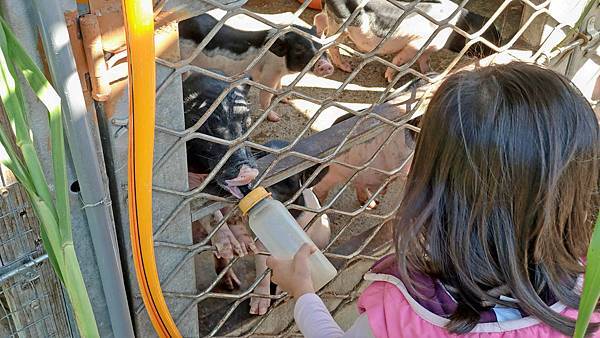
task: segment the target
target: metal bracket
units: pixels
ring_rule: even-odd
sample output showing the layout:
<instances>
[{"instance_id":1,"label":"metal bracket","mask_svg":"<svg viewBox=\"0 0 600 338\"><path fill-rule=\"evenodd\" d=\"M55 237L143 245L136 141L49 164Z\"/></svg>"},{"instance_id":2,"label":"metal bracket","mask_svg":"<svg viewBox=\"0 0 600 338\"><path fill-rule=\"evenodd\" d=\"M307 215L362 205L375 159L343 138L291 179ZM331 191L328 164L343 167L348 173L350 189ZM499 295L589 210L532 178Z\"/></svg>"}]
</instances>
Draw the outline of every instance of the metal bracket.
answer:
<instances>
[{"instance_id":1,"label":"metal bracket","mask_svg":"<svg viewBox=\"0 0 600 338\"><path fill-rule=\"evenodd\" d=\"M591 56L591 54L598 55L598 45L600 42L600 31L598 27L600 23L597 16L591 16L587 21L585 28L585 32L588 36L589 40L582 49L585 56Z\"/></svg>"}]
</instances>

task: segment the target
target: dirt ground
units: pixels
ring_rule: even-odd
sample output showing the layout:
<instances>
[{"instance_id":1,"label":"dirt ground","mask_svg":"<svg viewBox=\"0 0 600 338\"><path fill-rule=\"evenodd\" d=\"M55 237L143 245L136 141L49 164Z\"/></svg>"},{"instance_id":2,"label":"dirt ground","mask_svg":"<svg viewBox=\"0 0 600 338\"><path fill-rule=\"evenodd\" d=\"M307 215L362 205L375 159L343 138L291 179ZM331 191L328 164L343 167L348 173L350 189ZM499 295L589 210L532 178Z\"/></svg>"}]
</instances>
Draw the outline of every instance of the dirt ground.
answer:
<instances>
[{"instance_id":1,"label":"dirt ground","mask_svg":"<svg viewBox=\"0 0 600 338\"><path fill-rule=\"evenodd\" d=\"M339 109L329 108L323 111L313 125L302 135L308 121L315 113L320 106L293 96L288 104L277 104L275 109L283 119L279 123L262 122L251 136L252 141L261 143L274 139L293 140L299 136L306 137L330 126L336 118L347 112ZM381 197L382 203L377 209L363 213L353 219L349 216L329 215L332 223L332 236L338 234L341 228L350 224L336 242L341 243L350 243L350 245L334 245L331 251L346 254L356 249L364 240L363 236L355 237L359 234L365 234L379 223L371 215L382 215L392 210L400 202L403 182L394 182ZM350 83L346 89L334 97L335 101L354 109L365 108L379 99L388 84L383 75L386 67L379 63L373 62L366 65ZM333 96L348 74L336 69L335 73L327 79L318 78L311 74L306 74L295 87L298 92L317 99L325 99ZM250 0L244 7L256 13L267 14L275 14L296 11L300 5L296 0ZM495 25L500 31L504 42L509 40L519 28L522 5L512 4L495 20ZM209 329L219 320L230 302L209 299L198 306L202 327ZM240 260L233 266L242 283L242 291L254 281L254 268L252 258L248 257ZM466 8L489 18L503 1L499 0L471 0ZM354 190L349 188L334 203L333 208L346 211L356 211L360 206L355 197ZM432 55L430 64L433 71L442 72L457 55L449 51L443 50ZM224 331L238 325L248 318L248 304L246 300L232 315L225 325ZM257 106L259 90L252 88L249 99L255 120L261 113ZM199 277L199 290L208 286L216 276L212 273L206 274L204 270ZM313 18L319 12L307 8L299 17L307 24L312 24ZM213 264L208 251L197 258L197 264ZM284 78L284 87L294 79L297 75L291 75ZM356 66L359 60L350 58L351 65ZM404 77L404 82L409 81L410 77ZM329 197L336 195L334 190Z\"/></svg>"},{"instance_id":2,"label":"dirt ground","mask_svg":"<svg viewBox=\"0 0 600 338\"><path fill-rule=\"evenodd\" d=\"M275 137L291 141L295 136L300 134L308 119L313 116L318 106L301 99L292 99L290 104L279 104L274 108L282 117L282 122L274 124L263 123L257 130L252 139L258 142L264 142ZM351 84L335 98L336 101L347 105L351 108L364 108L373 102L377 101L388 83L383 76L386 68L382 63L372 62L364 67L351 82ZM313 98L324 99L332 96L349 74L336 69L335 73L327 79L318 78L311 74L306 74L296 86L296 90ZM249 0L244 7L254 12L264 14L293 13L298 9L300 4L293 0ZM522 4L511 4L498 18L495 22L505 42L518 31ZM467 9L487 17L491 16L503 1L499 0L477 0L468 2ZM433 72L441 72L455 58L456 54L447 50L443 50L434 54L431 58L430 64ZM301 20L310 26L318 11L307 8L300 16ZM312 127L304 136L308 136L316 131L328 127L335 118L324 118L324 122ZM320 115L332 115L337 117L346 113L337 109L329 108ZM284 80L284 84L292 81L297 75L289 75ZM349 62L355 67L360 61L352 57ZM411 78L405 77L397 86L402 84ZM352 46L351 41L346 41L346 45ZM257 95L256 89L252 94Z\"/></svg>"}]
</instances>

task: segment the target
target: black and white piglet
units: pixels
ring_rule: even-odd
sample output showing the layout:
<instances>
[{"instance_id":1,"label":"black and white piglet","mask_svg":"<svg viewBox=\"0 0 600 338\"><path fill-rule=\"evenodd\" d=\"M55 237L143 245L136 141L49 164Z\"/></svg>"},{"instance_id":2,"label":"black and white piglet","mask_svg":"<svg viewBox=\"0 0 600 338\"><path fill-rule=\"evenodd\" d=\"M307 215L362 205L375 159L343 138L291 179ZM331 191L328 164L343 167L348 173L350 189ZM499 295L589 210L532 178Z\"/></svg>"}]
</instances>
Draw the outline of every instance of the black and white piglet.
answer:
<instances>
[{"instance_id":1,"label":"black and white piglet","mask_svg":"<svg viewBox=\"0 0 600 338\"><path fill-rule=\"evenodd\" d=\"M240 30L224 25L192 63L200 67L219 69L230 76L242 73L252 61L257 58L261 50L278 31L274 29L251 31ZM288 32L277 39L261 59L249 72L252 79L266 86L277 90L281 88L281 78L286 75L301 71L317 53L321 45L295 32ZM215 18L207 13L179 22L180 44L198 46L218 22ZM318 76L329 76L335 70L324 52L314 65L311 71ZM260 91L259 104L261 109L266 109L270 103L273 95L265 91ZM300 30L316 36L316 30L293 25ZM279 116L272 110L268 116L269 121L279 121Z\"/></svg>"},{"instance_id":2,"label":"black and white piglet","mask_svg":"<svg viewBox=\"0 0 600 338\"><path fill-rule=\"evenodd\" d=\"M203 124L197 128L197 132L222 139L232 141L242 136L250 125L251 121L250 112L246 98L249 89L249 85L242 85L231 90ZM228 88L228 83L200 74L191 74L183 83L185 128L192 128L204 115L220 94ZM256 162L252 152L247 147L242 147L233 152L225 164L218 173L215 179L217 187L213 185L207 187L211 193L221 195L226 191L238 198L243 197L239 187L251 183L257 175ZM188 171L197 174L206 174L212 171L229 150L228 146L194 137L186 143L187 153ZM214 71L222 74L220 71Z\"/></svg>"},{"instance_id":3,"label":"black and white piglet","mask_svg":"<svg viewBox=\"0 0 600 338\"><path fill-rule=\"evenodd\" d=\"M232 89L202 125L198 127L197 132L225 140L234 140L240 138L251 124L250 113L246 99L249 86L240 86ZM258 174L255 158L249 148L241 147L231 154L214 179L203 191L215 195L225 196L230 194L238 198L243 197L240 187L251 183ZM204 116L215 101L228 87L228 83L200 74L191 74L183 83L185 127L192 128ZM219 162L229 150L228 146L194 137L186 143L189 185L192 189L201 184L208 174L214 170ZM218 274L236 254L241 256L249 251L255 251L255 246L245 227L230 228L227 224L223 224L215 233L211 239L212 243L216 248L215 267ZM223 218L222 212L218 211L196 222L193 227L194 240L198 242L208 234ZM239 281L231 269L222 280L222 285L229 289L239 286Z\"/></svg>"},{"instance_id":4,"label":"black and white piglet","mask_svg":"<svg viewBox=\"0 0 600 338\"><path fill-rule=\"evenodd\" d=\"M360 51L369 52L376 48L393 27L398 19L404 14L404 10L386 0L369 0L343 33L342 38L348 36ZM435 33L438 25L416 11L411 11L403 20L377 52L378 55L395 55L392 61L395 65L401 65L411 60ZM450 0L423 0L416 4L412 1L394 1L406 8L413 6L434 19L440 21L448 19L450 23L469 33L474 33L481 29L486 22L486 18L465 9L458 10L458 5ZM314 17L314 21L319 35L325 34L329 36L335 34L343 24L359 6L363 0L323 0L323 11ZM446 48L459 53L465 45L465 38L450 27L438 31L418 59L420 68L423 73L428 72L428 58L434 52ZM338 47L329 48L333 65L348 73L352 70L350 64L342 59ZM470 52L474 53L476 57L484 57L492 54L493 50L482 43L477 43L470 48ZM500 35L493 24L482 36L497 46L500 42ZM391 82L396 71L389 67L384 74L387 80Z\"/></svg>"}]
</instances>

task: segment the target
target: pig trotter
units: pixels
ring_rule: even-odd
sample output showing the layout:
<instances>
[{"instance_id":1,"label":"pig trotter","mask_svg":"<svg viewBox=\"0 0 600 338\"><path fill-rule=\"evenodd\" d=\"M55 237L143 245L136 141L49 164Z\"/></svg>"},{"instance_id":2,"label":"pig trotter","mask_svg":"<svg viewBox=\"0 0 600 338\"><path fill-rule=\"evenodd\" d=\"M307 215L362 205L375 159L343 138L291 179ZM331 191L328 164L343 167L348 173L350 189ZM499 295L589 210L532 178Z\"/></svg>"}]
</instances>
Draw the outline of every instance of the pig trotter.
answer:
<instances>
[{"instance_id":1,"label":"pig trotter","mask_svg":"<svg viewBox=\"0 0 600 338\"><path fill-rule=\"evenodd\" d=\"M390 67L388 67L385 72L384 76L387 80L389 84L390 83L393 81L394 76L396 72L397 71Z\"/></svg>"},{"instance_id":2,"label":"pig trotter","mask_svg":"<svg viewBox=\"0 0 600 338\"><path fill-rule=\"evenodd\" d=\"M274 95L266 91L261 91L259 95L259 105L261 109L265 110L270 106L271 102L273 96ZM271 110L267 116L268 121L274 122L278 122L281 118L279 116L275 111ZM266 85L273 88L278 88L276 87L281 86L280 79L277 79L277 81L271 83L267 83Z\"/></svg>"},{"instance_id":3,"label":"pig trotter","mask_svg":"<svg viewBox=\"0 0 600 338\"><path fill-rule=\"evenodd\" d=\"M242 285L239 279L234 272L232 267L226 271L224 275L219 282L218 286L226 290L231 291L238 289ZM226 268L230 261L226 259L221 259L214 257L215 263L215 273L219 274Z\"/></svg>"},{"instance_id":4,"label":"pig trotter","mask_svg":"<svg viewBox=\"0 0 600 338\"><path fill-rule=\"evenodd\" d=\"M243 256L242 248L239 242L231 231L227 223L223 223L210 239L212 244L217 248L214 254L217 258L230 259L235 255ZM223 219L223 215L219 210L211 215L203 218L198 221L206 234L210 234L213 230L215 225L219 223Z\"/></svg>"},{"instance_id":5,"label":"pig trotter","mask_svg":"<svg viewBox=\"0 0 600 338\"><path fill-rule=\"evenodd\" d=\"M256 315L263 315L267 312L270 305L271 300L269 298L255 297L251 297L250 304L250 309L249 313ZM254 290L254 293L262 295L270 295L270 273L258 284Z\"/></svg>"},{"instance_id":6,"label":"pig trotter","mask_svg":"<svg viewBox=\"0 0 600 338\"><path fill-rule=\"evenodd\" d=\"M223 224L220 228L214 235L211 239L211 243L216 247L217 251L214 253L217 258L232 259L234 255L241 256L239 257L246 255L240 243L227 225L228 224Z\"/></svg>"},{"instance_id":7,"label":"pig trotter","mask_svg":"<svg viewBox=\"0 0 600 338\"><path fill-rule=\"evenodd\" d=\"M343 71L348 73L352 71L352 67L349 62L345 61L342 57L337 46L335 46L331 48L330 47L329 51L333 65Z\"/></svg>"},{"instance_id":8,"label":"pig trotter","mask_svg":"<svg viewBox=\"0 0 600 338\"><path fill-rule=\"evenodd\" d=\"M227 223L224 223L216 232L211 239L211 243L216 247L217 250L214 255L218 258L228 259L232 259L234 255L240 256L240 257L245 255L245 251L244 251L242 246L234 234L231 230ZM215 225L222 221L223 217L222 211L218 211L213 214Z\"/></svg>"},{"instance_id":9,"label":"pig trotter","mask_svg":"<svg viewBox=\"0 0 600 338\"><path fill-rule=\"evenodd\" d=\"M313 23L315 27L317 36L323 38L327 34L328 20L327 13L324 11L314 16Z\"/></svg>"},{"instance_id":10,"label":"pig trotter","mask_svg":"<svg viewBox=\"0 0 600 338\"><path fill-rule=\"evenodd\" d=\"M397 54L394 57L391 62L395 65L399 66L403 65L409 61L415 56L418 51L418 49L410 45L403 49ZM393 80L395 73L396 75L396 70L388 66L385 73L385 78L391 83ZM426 51L421 55L421 58L427 58L430 52Z\"/></svg>"},{"instance_id":11,"label":"pig trotter","mask_svg":"<svg viewBox=\"0 0 600 338\"><path fill-rule=\"evenodd\" d=\"M342 61L338 66L339 69L343 71L349 73L353 71L352 67L348 61Z\"/></svg>"},{"instance_id":12,"label":"pig trotter","mask_svg":"<svg viewBox=\"0 0 600 338\"><path fill-rule=\"evenodd\" d=\"M358 187L357 185L356 189L356 193L357 199L361 205L365 205L369 200L372 196L371 192L365 187ZM378 203L375 198L368 205L366 209L368 210L372 210L376 208Z\"/></svg>"},{"instance_id":13,"label":"pig trotter","mask_svg":"<svg viewBox=\"0 0 600 338\"><path fill-rule=\"evenodd\" d=\"M419 67L421 71L422 74L426 74L430 72L431 70L430 66L429 65L429 55L425 54L418 59Z\"/></svg>"},{"instance_id":14,"label":"pig trotter","mask_svg":"<svg viewBox=\"0 0 600 338\"><path fill-rule=\"evenodd\" d=\"M335 54L331 53L332 58L332 63L339 69L347 73L348 73L352 72L352 68L351 64L347 61L342 59L342 58L338 50L337 54L338 56L337 58L333 56Z\"/></svg>"},{"instance_id":15,"label":"pig trotter","mask_svg":"<svg viewBox=\"0 0 600 338\"><path fill-rule=\"evenodd\" d=\"M258 251L253 239L247 230L245 225L240 222L230 226L231 230L233 234L237 240L241 245L242 251L247 254L253 254Z\"/></svg>"},{"instance_id":16,"label":"pig trotter","mask_svg":"<svg viewBox=\"0 0 600 338\"><path fill-rule=\"evenodd\" d=\"M264 315L267 311L270 305L270 298L252 297L250 303L250 314ZM265 276L254 289L254 294L270 295L271 274L267 273ZM256 277L260 276L267 270L266 261L266 257L261 255L255 255L255 265ZM260 249L264 249L263 245L259 242Z\"/></svg>"},{"instance_id":17,"label":"pig trotter","mask_svg":"<svg viewBox=\"0 0 600 338\"><path fill-rule=\"evenodd\" d=\"M290 103L290 99L289 96L284 96L279 102L284 104L288 104ZM280 82L279 80L275 89L278 91L278 95L281 95L280 92L282 88L281 80Z\"/></svg>"},{"instance_id":18,"label":"pig trotter","mask_svg":"<svg viewBox=\"0 0 600 338\"><path fill-rule=\"evenodd\" d=\"M270 111L268 114L267 119L268 121L273 122L279 122L281 119L279 115L275 112L274 111Z\"/></svg>"},{"instance_id":19,"label":"pig trotter","mask_svg":"<svg viewBox=\"0 0 600 338\"><path fill-rule=\"evenodd\" d=\"M370 202L366 209L367 210L373 210L377 208L379 202L376 200L374 200Z\"/></svg>"}]
</instances>

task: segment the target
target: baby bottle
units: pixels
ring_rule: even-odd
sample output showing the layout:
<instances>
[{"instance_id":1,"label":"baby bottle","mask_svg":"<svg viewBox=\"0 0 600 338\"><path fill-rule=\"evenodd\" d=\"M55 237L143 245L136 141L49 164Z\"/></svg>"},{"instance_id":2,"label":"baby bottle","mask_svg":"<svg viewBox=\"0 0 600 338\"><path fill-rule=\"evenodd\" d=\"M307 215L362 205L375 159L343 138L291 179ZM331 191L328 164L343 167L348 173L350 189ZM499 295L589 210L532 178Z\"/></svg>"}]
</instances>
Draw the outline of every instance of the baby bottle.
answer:
<instances>
[{"instance_id":1,"label":"baby bottle","mask_svg":"<svg viewBox=\"0 0 600 338\"><path fill-rule=\"evenodd\" d=\"M270 253L274 256L281 259L292 259L295 254L304 243L314 244L303 229L301 228L293 217L282 203L272 198L270 193L262 187L257 187L248 193L239 203L239 207L243 214L248 214L249 218L249 226ZM318 290L334 278L337 272L335 268L320 250L318 250L309 257L310 270L314 288Z\"/></svg>"}]
</instances>

